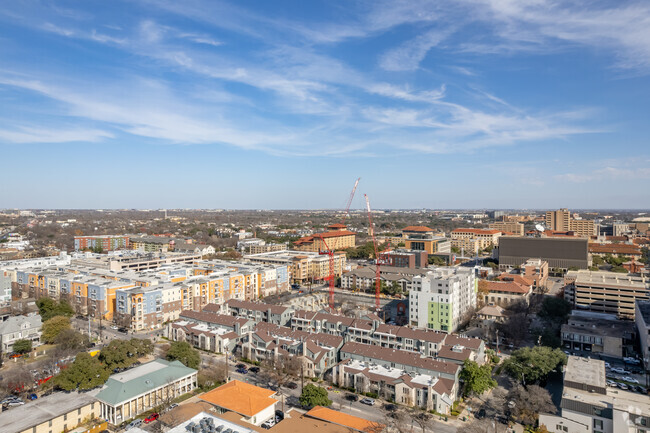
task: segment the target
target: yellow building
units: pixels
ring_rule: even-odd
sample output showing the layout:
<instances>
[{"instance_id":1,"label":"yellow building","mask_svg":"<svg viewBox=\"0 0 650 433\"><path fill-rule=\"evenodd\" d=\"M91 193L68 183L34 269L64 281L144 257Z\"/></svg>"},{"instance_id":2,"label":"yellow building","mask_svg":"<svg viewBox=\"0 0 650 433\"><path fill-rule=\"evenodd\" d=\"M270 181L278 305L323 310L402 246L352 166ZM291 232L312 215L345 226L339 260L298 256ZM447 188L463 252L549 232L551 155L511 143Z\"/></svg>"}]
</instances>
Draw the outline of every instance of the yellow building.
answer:
<instances>
[{"instance_id":1,"label":"yellow building","mask_svg":"<svg viewBox=\"0 0 650 433\"><path fill-rule=\"evenodd\" d=\"M498 245L498 240L502 233L500 230L488 230L468 228L460 228L452 231L451 234L451 246L465 251L466 252L470 251L474 253L478 253L478 251L493 247Z\"/></svg>"},{"instance_id":2,"label":"yellow building","mask_svg":"<svg viewBox=\"0 0 650 433\"><path fill-rule=\"evenodd\" d=\"M596 235L596 227L593 220L573 219L568 209L564 208L554 211L547 211L545 218L546 228L551 230L564 232L573 231L577 236L584 237L588 237Z\"/></svg>"},{"instance_id":3,"label":"yellow building","mask_svg":"<svg viewBox=\"0 0 650 433\"><path fill-rule=\"evenodd\" d=\"M507 232L517 236L524 236L524 224L517 222L513 222L502 221L489 224L489 229L493 230L497 230L503 232Z\"/></svg>"},{"instance_id":4,"label":"yellow building","mask_svg":"<svg viewBox=\"0 0 650 433\"><path fill-rule=\"evenodd\" d=\"M37 402L13 408L0 414L0 431L5 432L28 433L49 433L69 431L81 426L87 427L83 431L98 431L97 427L103 424L105 429L105 422L98 420L100 413L100 403L93 397L85 393L71 392L73 393L58 393L39 398Z\"/></svg>"},{"instance_id":5,"label":"yellow building","mask_svg":"<svg viewBox=\"0 0 650 433\"><path fill-rule=\"evenodd\" d=\"M313 235L304 237L294 242L294 248L299 251L317 252L324 251L329 249L334 250L341 250L354 247L356 244L356 233L347 230L343 224L333 224L328 227L328 231L323 233L317 233Z\"/></svg>"}]
</instances>

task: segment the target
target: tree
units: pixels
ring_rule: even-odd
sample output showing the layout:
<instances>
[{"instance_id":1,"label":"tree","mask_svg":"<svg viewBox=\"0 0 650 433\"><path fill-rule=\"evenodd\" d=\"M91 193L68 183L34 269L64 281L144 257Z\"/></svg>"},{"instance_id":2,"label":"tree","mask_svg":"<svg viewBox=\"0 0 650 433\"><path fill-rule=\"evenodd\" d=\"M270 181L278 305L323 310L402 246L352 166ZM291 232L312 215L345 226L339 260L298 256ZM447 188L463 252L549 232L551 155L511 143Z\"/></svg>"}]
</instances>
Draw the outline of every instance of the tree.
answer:
<instances>
[{"instance_id":1,"label":"tree","mask_svg":"<svg viewBox=\"0 0 650 433\"><path fill-rule=\"evenodd\" d=\"M73 351L79 351L88 345L89 341L88 337L75 330L71 329L65 329L56 336L54 341L62 350Z\"/></svg>"},{"instance_id":2,"label":"tree","mask_svg":"<svg viewBox=\"0 0 650 433\"><path fill-rule=\"evenodd\" d=\"M112 340L109 345L102 349L99 355L99 359L112 371L116 368L126 368L136 362L138 358L146 355L152 353L153 349L153 343L148 339L141 339L133 338L130 340Z\"/></svg>"},{"instance_id":3,"label":"tree","mask_svg":"<svg viewBox=\"0 0 650 433\"><path fill-rule=\"evenodd\" d=\"M43 323L42 328L42 340L49 344L54 344L58 336L63 332L67 330L71 329L71 323L69 318L64 316L54 316L48 320Z\"/></svg>"},{"instance_id":4,"label":"tree","mask_svg":"<svg viewBox=\"0 0 650 433\"><path fill-rule=\"evenodd\" d=\"M508 394L507 399L511 407L511 416L517 421L526 425L534 425L537 421L538 417L540 413L547 413L556 414L556 408L552 401L550 394L546 389L536 385L530 385L526 387L516 384Z\"/></svg>"},{"instance_id":5,"label":"tree","mask_svg":"<svg viewBox=\"0 0 650 433\"><path fill-rule=\"evenodd\" d=\"M492 377L492 368L490 364L486 364L479 366L477 362L468 359L464 361L463 368L460 374L460 379L464 381L464 391L465 395L470 395L472 394L479 395L498 385L497 382Z\"/></svg>"},{"instance_id":6,"label":"tree","mask_svg":"<svg viewBox=\"0 0 650 433\"><path fill-rule=\"evenodd\" d=\"M514 351L511 356L504 363L504 367L507 373L516 380L520 380L525 384L530 384L544 381L550 372L566 362L566 355L559 349L555 349L545 346L536 346L532 348L526 347Z\"/></svg>"},{"instance_id":7,"label":"tree","mask_svg":"<svg viewBox=\"0 0 650 433\"><path fill-rule=\"evenodd\" d=\"M326 389L312 384L307 384L303 389L301 395L299 399L301 405L308 407L321 406L327 407L331 405L332 401L328 398L328 394Z\"/></svg>"},{"instance_id":8,"label":"tree","mask_svg":"<svg viewBox=\"0 0 650 433\"><path fill-rule=\"evenodd\" d=\"M497 328L502 336L510 341L514 345L518 346L526 337L528 333L529 325L528 319L524 313L517 313L513 314L510 314L504 322L497 324Z\"/></svg>"},{"instance_id":9,"label":"tree","mask_svg":"<svg viewBox=\"0 0 650 433\"><path fill-rule=\"evenodd\" d=\"M39 313L41 317L44 322L56 316L64 316L69 317L74 315L74 311L68 302L62 300L58 302L46 297L41 297L43 298L38 299L36 303L39 309Z\"/></svg>"},{"instance_id":10,"label":"tree","mask_svg":"<svg viewBox=\"0 0 650 433\"><path fill-rule=\"evenodd\" d=\"M556 297L545 297L538 315L541 319L548 323L558 323L562 324L566 322L571 311L571 304L563 299Z\"/></svg>"},{"instance_id":11,"label":"tree","mask_svg":"<svg viewBox=\"0 0 650 433\"><path fill-rule=\"evenodd\" d=\"M171 361L178 360L186 366L190 368L198 369L201 362L200 353L188 343L183 341L178 342L172 342L166 356L166 359Z\"/></svg>"},{"instance_id":12,"label":"tree","mask_svg":"<svg viewBox=\"0 0 650 433\"><path fill-rule=\"evenodd\" d=\"M32 342L31 340L23 339L19 339L14 342L13 347L13 351L20 354L31 352L32 348Z\"/></svg>"},{"instance_id":13,"label":"tree","mask_svg":"<svg viewBox=\"0 0 650 433\"><path fill-rule=\"evenodd\" d=\"M97 357L92 357L87 351L78 353L74 362L53 379L55 384L59 387L67 391L71 391L79 388L79 390L88 390L103 385L108 379L110 374L108 369L103 365Z\"/></svg>"}]
</instances>

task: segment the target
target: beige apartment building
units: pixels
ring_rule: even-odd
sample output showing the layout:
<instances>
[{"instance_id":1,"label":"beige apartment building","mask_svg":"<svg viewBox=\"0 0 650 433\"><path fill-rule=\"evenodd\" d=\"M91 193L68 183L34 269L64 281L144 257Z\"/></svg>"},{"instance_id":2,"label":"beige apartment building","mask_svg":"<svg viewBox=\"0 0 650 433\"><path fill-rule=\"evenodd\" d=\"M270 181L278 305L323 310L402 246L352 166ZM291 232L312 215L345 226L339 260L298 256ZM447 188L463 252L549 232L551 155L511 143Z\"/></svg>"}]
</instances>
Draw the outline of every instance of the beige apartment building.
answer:
<instances>
[{"instance_id":1,"label":"beige apartment building","mask_svg":"<svg viewBox=\"0 0 650 433\"><path fill-rule=\"evenodd\" d=\"M288 245L285 243L270 243L272 244L258 245L249 245L249 254L258 254L270 252L280 251L284 251L288 249Z\"/></svg>"},{"instance_id":2,"label":"beige apartment building","mask_svg":"<svg viewBox=\"0 0 650 433\"><path fill-rule=\"evenodd\" d=\"M316 252L298 251L286 250L288 251L279 251L250 255L248 255L244 258L252 262L258 263L287 265L289 272L289 279L291 283L298 284L302 284L310 282L323 281L328 277L330 272L329 265L329 255L321 254ZM334 276L341 276L347 260L344 252L335 252L333 256Z\"/></svg>"},{"instance_id":3,"label":"beige apartment building","mask_svg":"<svg viewBox=\"0 0 650 433\"><path fill-rule=\"evenodd\" d=\"M512 222L500 221L493 223L489 224L489 230L497 230L503 232L507 232L517 236L524 236L524 224L517 222Z\"/></svg>"},{"instance_id":4,"label":"beige apartment building","mask_svg":"<svg viewBox=\"0 0 650 433\"><path fill-rule=\"evenodd\" d=\"M328 250L343 250L349 248L355 247L356 243L356 234L346 229L346 226L342 224L333 224L328 227L328 232L318 233L304 237L294 242L294 249L301 251L316 252Z\"/></svg>"},{"instance_id":5,"label":"beige apartment building","mask_svg":"<svg viewBox=\"0 0 650 433\"><path fill-rule=\"evenodd\" d=\"M478 253L478 251L498 245L498 240L502 233L500 230L490 230L467 228L459 228L451 231L451 246L467 252Z\"/></svg>"},{"instance_id":6,"label":"beige apartment building","mask_svg":"<svg viewBox=\"0 0 650 433\"><path fill-rule=\"evenodd\" d=\"M554 211L547 211L545 220L547 229L564 232L573 231L577 236L584 237L588 237L596 235L596 228L593 220L574 219L568 209L564 208Z\"/></svg>"}]
</instances>

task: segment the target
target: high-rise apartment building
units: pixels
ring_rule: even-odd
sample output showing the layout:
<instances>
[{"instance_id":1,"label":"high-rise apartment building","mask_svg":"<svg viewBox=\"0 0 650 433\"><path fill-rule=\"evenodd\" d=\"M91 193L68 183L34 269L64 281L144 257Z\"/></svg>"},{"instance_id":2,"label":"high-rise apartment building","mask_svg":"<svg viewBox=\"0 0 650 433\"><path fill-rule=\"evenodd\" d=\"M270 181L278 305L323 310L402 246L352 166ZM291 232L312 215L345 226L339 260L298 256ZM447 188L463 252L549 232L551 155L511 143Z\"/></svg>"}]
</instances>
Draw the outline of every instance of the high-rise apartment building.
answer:
<instances>
[{"instance_id":1,"label":"high-rise apartment building","mask_svg":"<svg viewBox=\"0 0 650 433\"><path fill-rule=\"evenodd\" d=\"M593 220L574 219L568 209L564 208L554 211L547 211L545 221L547 229L563 232L574 232L577 236L586 237L594 236L596 233L596 227Z\"/></svg>"},{"instance_id":2,"label":"high-rise apartment building","mask_svg":"<svg viewBox=\"0 0 650 433\"><path fill-rule=\"evenodd\" d=\"M524 236L524 224L517 222L510 222L500 221L498 222L488 224L490 230L496 230L505 233L510 233L517 236Z\"/></svg>"},{"instance_id":3,"label":"high-rise apartment building","mask_svg":"<svg viewBox=\"0 0 650 433\"><path fill-rule=\"evenodd\" d=\"M460 325L466 313L476 306L477 281L472 268L449 267L451 268L437 268L424 275L415 276L412 281L409 296L409 306L410 312L409 319L411 326L450 332L454 332Z\"/></svg>"}]
</instances>

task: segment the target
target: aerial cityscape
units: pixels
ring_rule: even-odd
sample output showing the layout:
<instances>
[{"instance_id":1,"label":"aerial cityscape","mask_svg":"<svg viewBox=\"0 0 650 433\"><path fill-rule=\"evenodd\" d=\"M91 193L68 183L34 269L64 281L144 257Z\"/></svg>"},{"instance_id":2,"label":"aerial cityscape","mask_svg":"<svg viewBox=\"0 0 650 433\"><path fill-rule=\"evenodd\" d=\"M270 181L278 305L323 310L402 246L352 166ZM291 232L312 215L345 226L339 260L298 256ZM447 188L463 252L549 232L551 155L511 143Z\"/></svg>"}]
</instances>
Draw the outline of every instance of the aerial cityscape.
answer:
<instances>
[{"instance_id":1,"label":"aerial cityscape","mask_svg":"<svg viewBox=\"0 0 650 433\"><path fill-rule=\"evenodd\" d=\"M216 0L83 2L36 0L6 3L0 10L0 148L5 161L0 192L0 433L289 433L323 431L330 433L650 433L650 123L650 3L633 0L596 2L463 0L459 1L237 2Z\"/></svg>"}]
</instances>

